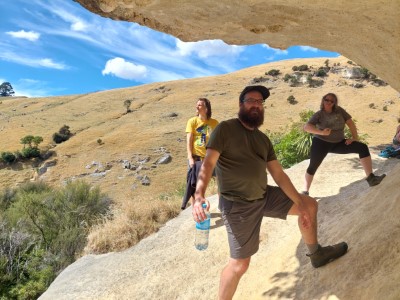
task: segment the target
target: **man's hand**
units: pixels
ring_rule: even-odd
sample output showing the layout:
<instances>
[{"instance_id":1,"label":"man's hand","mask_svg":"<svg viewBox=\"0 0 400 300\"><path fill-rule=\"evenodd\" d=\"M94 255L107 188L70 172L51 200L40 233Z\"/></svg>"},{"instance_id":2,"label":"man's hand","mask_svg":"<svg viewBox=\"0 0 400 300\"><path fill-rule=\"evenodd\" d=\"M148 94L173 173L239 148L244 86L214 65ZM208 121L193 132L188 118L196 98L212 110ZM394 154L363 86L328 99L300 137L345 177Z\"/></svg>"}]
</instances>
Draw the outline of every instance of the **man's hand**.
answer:
<instances>
[{"instance_id":1,"label":"man's hand","mask_svg":"<svg viewBox=\"0 0 400 300\"><path fill-rule=\"evenodd\" d=\"M203 221L208 218L207 217L204 209L202 206L203 202L207 204L207 206L206 210L209 210L210 206L210 204L208 200L207 200L203 197L196 197L193 204L192 213L193 218L195 221L195 222L199 223Z\"/></svg>"}]
</instances>

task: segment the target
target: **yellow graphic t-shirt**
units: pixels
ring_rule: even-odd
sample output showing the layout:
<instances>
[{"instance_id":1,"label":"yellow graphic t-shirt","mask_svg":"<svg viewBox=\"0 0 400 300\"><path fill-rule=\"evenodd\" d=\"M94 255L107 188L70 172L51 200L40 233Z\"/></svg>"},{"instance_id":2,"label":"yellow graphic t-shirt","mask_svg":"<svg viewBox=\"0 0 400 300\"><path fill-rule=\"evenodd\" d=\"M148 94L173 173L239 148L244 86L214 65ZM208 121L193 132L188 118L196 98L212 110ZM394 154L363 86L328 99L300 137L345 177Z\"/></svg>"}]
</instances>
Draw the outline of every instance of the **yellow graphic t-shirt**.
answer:
<instances>
[{"instance_id":1,"label":"yellow graphic t-shirt","mask_svg":"<svg viewBox=\"0 0 400 300\"><path fill-rule=\"evenodd\" d=\"M208 120L203 121L197 116L188 120L186 128L186 133L193 133L193 154L204 158L206 153L206 146L212 131L218 124L217 120L211 118Z\"/></svg>"}]
</instances>

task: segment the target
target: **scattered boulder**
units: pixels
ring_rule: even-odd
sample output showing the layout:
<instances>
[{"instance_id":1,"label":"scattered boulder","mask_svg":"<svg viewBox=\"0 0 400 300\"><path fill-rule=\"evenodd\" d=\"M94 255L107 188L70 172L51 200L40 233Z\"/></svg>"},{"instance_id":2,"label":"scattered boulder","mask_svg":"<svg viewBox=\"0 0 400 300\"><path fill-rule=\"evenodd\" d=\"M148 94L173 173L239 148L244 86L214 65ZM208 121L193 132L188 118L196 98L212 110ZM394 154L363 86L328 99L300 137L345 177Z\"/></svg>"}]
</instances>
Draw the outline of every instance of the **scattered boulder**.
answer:
<instances>
[{"instance_id":1,"label":"scattered boulder","mask_svg":"<svg viewBox=\"0 0 400 300\"><path fill-rule=\"evenodd\" d=\"M170 154L166 154L155 162L157 163L155 164L167 164L171 162L172 160L172 156Z\"/></svg>"},{"instance_id":2,"label":"scattered boulder","mask_svg":"<svg viewBox=\"0 0 400 300\"><path fill-rule=\"evenodd\" d=\"M146 175L145 174L141 180L142 185L147 186L151 185L150 184L150 178Z\"/></svg>"}]
</instances>

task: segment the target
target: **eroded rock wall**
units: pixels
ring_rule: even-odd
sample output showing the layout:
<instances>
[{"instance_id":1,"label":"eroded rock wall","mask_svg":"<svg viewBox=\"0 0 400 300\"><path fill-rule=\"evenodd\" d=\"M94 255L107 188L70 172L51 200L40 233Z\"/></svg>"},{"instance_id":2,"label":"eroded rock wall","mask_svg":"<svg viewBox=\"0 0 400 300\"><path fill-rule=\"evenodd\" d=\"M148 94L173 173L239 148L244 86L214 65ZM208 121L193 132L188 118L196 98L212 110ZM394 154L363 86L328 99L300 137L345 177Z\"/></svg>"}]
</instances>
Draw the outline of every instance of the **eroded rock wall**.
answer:
<instances>
[{"instance_id":1,"label":"eroded rock wall","mask_svg":"<svg viewBox=\"0 0 400 300\"><path fill-rule=\"evenodd\" d=\"M284 49L294 45L306 45L337 52L362 65L400 91L400 0L378 0L330 1L324 0L306 1L288 0L284 1L276 0L263 1L255 0L235 0L203 1L187 0L183 1L165 0L74 0L92 12L112 19L133 22L173 35L183 41L194 41L220 39L229 44L239 45L265 43L272 47Z\"/></svg>"}]
</instances>

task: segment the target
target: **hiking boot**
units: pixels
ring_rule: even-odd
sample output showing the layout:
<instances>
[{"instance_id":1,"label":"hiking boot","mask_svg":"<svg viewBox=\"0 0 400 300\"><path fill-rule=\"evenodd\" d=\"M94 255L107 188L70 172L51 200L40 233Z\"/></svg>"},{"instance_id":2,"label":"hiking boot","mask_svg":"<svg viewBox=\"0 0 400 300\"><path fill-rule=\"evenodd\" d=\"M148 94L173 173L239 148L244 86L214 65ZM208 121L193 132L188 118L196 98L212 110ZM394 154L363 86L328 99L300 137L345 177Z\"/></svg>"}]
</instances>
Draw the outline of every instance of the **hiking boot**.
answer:
<instances>
[{"instance_id":1,"label":"hiking boot","mask_svg":"<svg viewBox=\"0 0 400 300\"><path fill-rule=\"evenodd\" d=\"M377 176L372 173L366 178L366 179L370 187L377 185L383 180L386 175L387 174L383 174L379 176Z\"/></svg>"},{"instance_id":2,"label":"hiking boot","mask_svg":"<svg viewBox=\"0 0 400 300\"><path fill-rule=\"evenodd\" d=\"M332 246L320 247L322 246L318 244L318 250L312 254L308 254L306 255L310 257L311 261L313 267L316 268L323 266L332 261L342 256L347 252L348 246L346 242L342 242Z\"/></svg>"}]
</instances>

